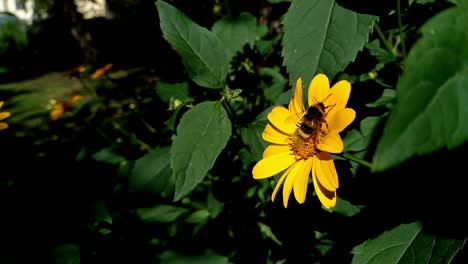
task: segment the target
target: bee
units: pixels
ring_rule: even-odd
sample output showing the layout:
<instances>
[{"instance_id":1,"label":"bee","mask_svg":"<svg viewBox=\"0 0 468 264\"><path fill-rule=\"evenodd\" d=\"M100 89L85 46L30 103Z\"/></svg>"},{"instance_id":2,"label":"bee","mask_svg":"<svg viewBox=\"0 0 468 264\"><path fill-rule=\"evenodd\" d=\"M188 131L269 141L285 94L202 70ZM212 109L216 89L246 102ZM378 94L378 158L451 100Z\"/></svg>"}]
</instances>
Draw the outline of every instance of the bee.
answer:
<instances>
[{"instance_id":1,"label":"bee","mask_svg":"<svg viewBox=\"0 0 468 264\"><path fill-rule=\"evenodd\" d=\"M300 121L298 125L299 131L298 129L299 134L302 138L306 140L312 138L316 138L320 132L324 123L328 126L326 122L325 118L327 114L326 109L334 106L329 106L325 107L324 102L331 95L329 95L322 101L310 106L306 112L304 112L300 118Z\"/></svg>"}]
</instances>

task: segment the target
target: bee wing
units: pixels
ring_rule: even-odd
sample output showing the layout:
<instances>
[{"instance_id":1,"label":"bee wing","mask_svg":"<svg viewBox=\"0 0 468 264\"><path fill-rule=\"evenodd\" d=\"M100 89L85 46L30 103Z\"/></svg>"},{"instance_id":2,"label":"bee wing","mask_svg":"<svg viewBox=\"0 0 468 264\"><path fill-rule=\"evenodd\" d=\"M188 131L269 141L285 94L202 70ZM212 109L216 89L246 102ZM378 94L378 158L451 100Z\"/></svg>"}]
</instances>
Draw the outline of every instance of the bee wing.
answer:
<instances>
[{"instance_id":1,"label":"bee wing","mask_svg":"<svg viewBox=\"0 0 468 264\"><path fill-rule=\"evenodd\" d=\"M301 120L305 114L306 112L302 113L299 113L292 115L291 116L287 118L287 122L296 123L298 125L299 125Z\"/></svg>"}]
</instances>

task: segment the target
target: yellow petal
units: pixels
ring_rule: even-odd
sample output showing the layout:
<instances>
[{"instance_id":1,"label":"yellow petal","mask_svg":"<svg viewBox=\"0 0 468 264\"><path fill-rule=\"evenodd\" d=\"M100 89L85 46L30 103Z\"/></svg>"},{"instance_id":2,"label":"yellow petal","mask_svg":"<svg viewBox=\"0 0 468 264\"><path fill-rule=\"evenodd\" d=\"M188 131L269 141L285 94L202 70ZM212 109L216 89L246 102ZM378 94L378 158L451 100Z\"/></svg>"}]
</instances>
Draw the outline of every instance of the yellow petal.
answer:
<instances>
[{"instance_id":1,"label":"yellow petal","mask_svg":"<svg viewBox=\"0 0 468 264\"><path fill-rule=\"evenodd\" d=\"M270 124L267 124L262 134L262 137L265 141L277 144L289 144L289 140L290 136L291 135L285 134Z\"/></svg>"},{"instance_id":2,"label":"yellow petal","mask_svg":"<svg viewBox=\"0 0 468 264\"><path fill-rule=\"evenodd\" d=\"M323 185L323 187L330 191L335 191L339 186L338 181L338 177L332 156L326 152L321 152L317 155L318 161L316 162L317 170L317 178L319 182Z\"/></svg>"},{"instance_id":3,"label":"yellow petal","mask_svg":"<svg viewBox=\"0 0 468 264\"><path fill-rule=\"evenodd\" d=\"M315 166L315 163L319 161L315 157L315 159L312 170L312 177L315 190L317 196L324 207L329 209L330 208L334 207L336 203L336 192L334 191L330 191L326 189L321 185L317 179L316 170L317 166Z\"/></svg>"},{"instance_id":4,"label":"yellow petal","mask_svg":"<svg viewBox=\"0 0 468 264\"><path fill-rule=\"evenodd\" d=\"M0 122L0 130L3 130L8 128L8 124L4 122Z\"/></svg>"},{"instance_id":5,"label":"yellow petal","mask_svg":"<svg viewBox=\"0 0 468 264\"><path fill-rule=\"evenodd\" d=\"M309 176L311 175L311 171L313 158L310 158L305 161L301 167L298 172L295 180L293 189L295 198L296 198L297 202L301 204L304 203L306 196L308 184Z\"/></svg>"},{"instance_id":6,"label":"yellow petal","mask_svg":"<svg viewBox=\"0 0 468 264\"><path fill-rule=\"evenodd\" d=\"M4 102L5 101L0 101L0 108L3 106Z\"/></svg>"},{"instance_id":7,"label":"yellow petal","mask_svg":"<svg viewBox=\"0 0 468 264\"><path fill-rule=\"evenodd\" d=\"M286 178L286 180L283 187L283 204L286 209L288 204L288 203L291 192L296 178L298 174L299 169L303 166L304 160L299 160L289 174Z\"/></svg>"},{"instance_id":8,"label":"yellow petal","mask_svg":"<svg viewBox=\"0 0 468 264\"><path fill-rule=\"evenodd\" d=\"M272 194L272 201L274 202L276 195L280 187L284 180L289 174L294 167L297 166L297 163L295 163L289 167L283 174L278 181Z\"/></svg>"},{"instance_id":9,"label":"yellow petal","mask_svg":"<svg viewBox=\"0 0 468 264\"><path fill-rule=\"evenodd\" d=\"M0 112L0 120L2 120L8 118L11 114L8 112Z\"/></svg>"},{"instance_id":10,"label":"yellow petal","mask_svg":"<svg viewBox=\"0 0 468 264\"><path fill-rule=\"evenodd\" d=\"M271 144L264 150L262 158L266 158L275 155L285 153L291 153L290 147L289 145L285 145Z\"/></svg>"},{"instance_id":11,"label":"yellow petal","mask_svg":"<svg viewBox=\"0 0 468 264\"><path fill-rule=\"evenodd\" d=\"M296 85L293 97L290 102L288 107L291 112L297 113L301 113L305 112L303 101L303 96L302 81L300 77L296 82Z\"/></svg>"},{"instance_id":12,"label":"yellow petal","mask_svg":"<svg viewBox=\"0 0 468 264\"><path fill-rule=\"evenodd\" d=\"M323 74L317 74L312 80L309 86L308 95L308 102L309 106L313 105L319 102L321 102L330 94L329 81L327 76Z\"/></svg>"},{"instance_id":13,"label":"yellow petal","mask_svg":"<svg viewBox=\"0 0 468 264\"><path fill-rule=\"evenodd\" d=\"M296 161L294 156L287 153L283 153L271 156L270 156L259 161L254 167L252 171L253 177L256 179L261 179L265 178L270 177L282 171L288 167Z\"/></svg>"},{"instance_id":14,"label":"yellow petal","mask_svg":"<svg viewBox=\"0 0 468 264\"><path fill-rule=\"evenodd\" d=\"M278 106L274 108L273 108L267 117L270 122L278 129L287 134L289 134L293 133L296 128L296 121L294 118L290 118L291 116L295 116L295 114L290 112L289 110L283 107L279 106Z\"/></svg>"},{"instance_id":15,"label":"yellow petal","mask_svg":"<svg viewBox=\"0 0 468 264\"><path fill-rule=\"evenodd\" d=\"M333 85L333 87L329 90L331 90L332 96L327 100L326 105L327 106L331 106L327 116L331 117L338 111L341 109L345 108L346 105L350 95L351 85L348 81L344 80L342 80Z\"/></svg>"},{"instance_id":16,"label":"yellow petal","mask_svg":"<svg viewBox=\"0 0 468 264\"><path fill-rule=\"evenodd\" d=\"M318 149L322 151L325 151L331 153L340 153L343 151L344 145L343 147L343 142L339 134L335 132L331 132L327 135L326 135L322 142L317 145Z\"/></svg>"},{"instance_id":17,"label":"yellow petal","mask_svg":"<svg viewBox=\"0 0 468 264\"><path fill-rule=\"evenodd\" d=\"M339 110L336 113L328 119L327 122L329 130L338 133L342 131L345 128L355 119L356 113L353 109L349 108L344 108Z\"/></svg>"}]
</instances>

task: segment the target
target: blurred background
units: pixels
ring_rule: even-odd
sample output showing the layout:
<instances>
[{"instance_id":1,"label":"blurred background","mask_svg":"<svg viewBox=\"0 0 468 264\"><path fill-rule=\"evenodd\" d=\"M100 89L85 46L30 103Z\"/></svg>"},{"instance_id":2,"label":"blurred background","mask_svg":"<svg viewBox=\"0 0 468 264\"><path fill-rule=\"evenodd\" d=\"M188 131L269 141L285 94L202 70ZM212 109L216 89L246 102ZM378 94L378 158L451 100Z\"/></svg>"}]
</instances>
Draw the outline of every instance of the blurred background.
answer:
<instances>
[{"instance_id":1,"label":"blurred background","mask_svg":"<svg viewBox=\"0 0 468 264\"><path fill-rule=\"evenodd\" d=\"M389 227L413 216L409 205L402 211L382 209L387 215L370 218L365 213L355 220L323 210L315 196L310 195L303 206L292 203L285 211L280 198L271 203L270 196L276 180L255 181L250 177L251 168L263 150L248 148L243 133L234 134L207 177L190 196L176 203L172 202L173 183L165 175L171 175L167 155L180 117L196 102L220 99L219 91L201 89L189 79L179 56L162 36L155 0L0 0L0 101L4 101L0 109L0 160L0 259L0 263L112 263L287 263L332 263L351 263L351 248ZM255 117L273 105L289 87L281 53L281 20L291 4L286 0L233 1L219 0L167 0L196 23L209 29L221 18L247 12L257 18L255 45L247 46L232 59L228 83L231 87L243 89L242 95L249 103L235 121L237 128L263 129L264 123L255 123ZM355 83L349 105L361 113L350 128L358 128L363 117L381 115L387 111L386 107L365 108L365 104L377 100L384 88L394 88L402 69L392 61L379 64L367 45L345 70L343 76ZM397 41L394 1L359 1L336 1L353 10L380 16L379 22L392 43ZM447 1L437 1L428 5L415 5L407 18L407 46L411 46L417 38L416 30L429 18L450 5ZM339 159L335 164L342 174L343 197L352 184L349 161ZM365 203L372 199L362 186L356 202ZM350 206L349 216L357 213L361 208ZM392 198L384 198L388 207L394 206ZM369 42L378 38L374 31Z\"/></svg>"}]
</instances>

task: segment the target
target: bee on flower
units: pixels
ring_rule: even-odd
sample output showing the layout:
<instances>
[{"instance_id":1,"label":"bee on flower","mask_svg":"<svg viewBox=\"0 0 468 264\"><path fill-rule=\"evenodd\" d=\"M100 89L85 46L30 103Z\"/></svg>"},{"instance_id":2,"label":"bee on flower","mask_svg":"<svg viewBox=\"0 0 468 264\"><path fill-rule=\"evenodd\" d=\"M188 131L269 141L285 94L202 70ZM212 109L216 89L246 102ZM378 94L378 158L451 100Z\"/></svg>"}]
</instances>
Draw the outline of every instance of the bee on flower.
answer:
<instances>
[{"instance_id":1,"label":"bee on flower","mask_svg":"<svg viewBox=\"0 0 468 264\"><path fill-rule=\"evenodd\" d=\"M262 179L270 177L284 171L277 183L272 195L273 201L282 183L283 204L286 209L292 191L296 201L302 204L305 200L310 176L319 201L326 208L333 208L336 203L336 191L339 186L338 177L331 153L341 153L343 149L343 142L339 134L355 119L355 110L346 107L347 102L350 94L351 86L349 82L344 80L337 82L331 89L327 75L319 74L312 79L308 89L308 108L304 108L302 89L302 81L300 77L297 81L294 94L287 108L280 106L274 107L267 117L269 121L264 130L262 136L264 140L271 143L264 151L262 159L254 166L252 172L254 179Z\"/></svg>"}]
</instances>

